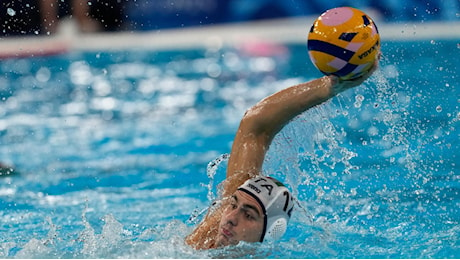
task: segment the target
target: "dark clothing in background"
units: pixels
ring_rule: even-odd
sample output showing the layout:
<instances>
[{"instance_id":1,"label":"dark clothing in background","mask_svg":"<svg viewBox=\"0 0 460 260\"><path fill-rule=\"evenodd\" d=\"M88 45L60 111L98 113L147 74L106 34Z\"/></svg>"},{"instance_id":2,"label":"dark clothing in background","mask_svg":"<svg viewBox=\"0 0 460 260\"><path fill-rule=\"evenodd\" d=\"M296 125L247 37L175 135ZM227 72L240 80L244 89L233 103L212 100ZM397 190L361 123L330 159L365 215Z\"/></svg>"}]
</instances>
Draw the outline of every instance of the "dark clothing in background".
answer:
<instances>
[{"instance_id":1,"label":"dark clothing in background","mask_svg":"<svg viewBox=\"0 0 460 260\"><path fill-rule=\"evenodd\" d=\"M41 33L41 18L39 4L38 0L2 0L0 7L0 35L7 36L39 34Z\"/></svg>"},{"instance_id":2,"label":"dark clothing in background","mask_svg":"<svg viewBox=\"0 0 460 260\"><path fill-rule=\"evenodd\" d=\"M0 7L0 36L34 35L42 34L42 18L40 12L40 0L2 0ZM124 18L124 3L128 0L93 0L88 3L90 7L90 16L101 24L102 31L114 31L122 29L122 26ZM58 0L58 18L62 18L67 16L71 16L73 11L72 5L72 1L68 0Z\"/></svg>"},{"instance_id":3,"label":"dark clothing in background","mask_svg":"<svg viewBox=\"0 0 460 260\"><path fill-rule=\"evenodd\" d=\"M90 4L90 17L100 22L102 26L104 31L115 31L120 30L124 19L124 4L128 0L92 0ZM59 17L64 17L72 14L72 0L67 0L63 1L59 0Z\"/></svg>"}]
</instances>

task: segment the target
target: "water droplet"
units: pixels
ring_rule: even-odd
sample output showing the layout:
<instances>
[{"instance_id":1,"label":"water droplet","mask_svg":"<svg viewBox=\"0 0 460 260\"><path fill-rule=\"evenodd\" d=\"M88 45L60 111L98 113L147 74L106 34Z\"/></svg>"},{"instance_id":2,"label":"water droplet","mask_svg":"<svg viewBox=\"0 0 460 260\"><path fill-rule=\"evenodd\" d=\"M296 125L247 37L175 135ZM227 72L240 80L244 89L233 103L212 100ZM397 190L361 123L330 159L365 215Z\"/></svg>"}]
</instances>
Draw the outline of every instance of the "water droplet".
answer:
<instances>
[{"instance_id":1,"label":"water droplet","mask_svg":"<svg viewBox=\"0 0 460 260\"><path fill-rule=\"evenodd\" d=\"M364 96L363 96L359 94L355 96L355 99L354 106L357 108L361 107L362 103L363 99L364 101Z\"/></svg>"},{"instance_id":2,"label":"water droplet","mask_svg":"<svg viewBox=\"0 0 460 260\"><path fill-rule=\"evenodd\" d=\"M439 104L436 108L436 110L438 113L442 111L442 108Z\"/></svg>"},{"instance_id":3,"label":"water droplet","mask_svg":"<svg viewBox=\"0 0 460 260\"><path fill-rule=\"evenodd\" d=\"M357 188L351 188L350 191L350 195L355 196L357 193Z\"/></svg>"},{"instance_id":4,"label":"water droplet","mask_svg":"<svg viewBox=\"0 0 460 260\"><path fill-rule=\"evenodd\" d=\"M14 9L10 8L8 8L7 11L8 15L13 16L15 16L16 12Z\"/></svg>"}]
</instances>

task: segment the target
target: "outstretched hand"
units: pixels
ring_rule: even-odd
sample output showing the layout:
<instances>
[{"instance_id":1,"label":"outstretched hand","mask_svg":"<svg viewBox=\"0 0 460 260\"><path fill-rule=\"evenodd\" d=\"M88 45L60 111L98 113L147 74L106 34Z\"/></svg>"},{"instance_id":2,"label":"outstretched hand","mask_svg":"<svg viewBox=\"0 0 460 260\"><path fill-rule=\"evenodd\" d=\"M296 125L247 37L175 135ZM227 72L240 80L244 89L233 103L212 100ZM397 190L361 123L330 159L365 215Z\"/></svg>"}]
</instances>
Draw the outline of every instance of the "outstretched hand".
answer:
<instances>
[{"instance_id":1,"label":"outstretched hand","mask_svg":"<svg viewBox=\"0 0 460 260\"><path fill-rule=\"evenodd\" d=\"M379 58L378 60L377 58L370 70L366 73L359 77L352 79L347 80L343 80L336 76L332 75L328 76L332 78L333 85L333 89L334 95L335 95L346 90L357 86L361 84L371 76L378 67Z\"/></svg>"}]
</instances>

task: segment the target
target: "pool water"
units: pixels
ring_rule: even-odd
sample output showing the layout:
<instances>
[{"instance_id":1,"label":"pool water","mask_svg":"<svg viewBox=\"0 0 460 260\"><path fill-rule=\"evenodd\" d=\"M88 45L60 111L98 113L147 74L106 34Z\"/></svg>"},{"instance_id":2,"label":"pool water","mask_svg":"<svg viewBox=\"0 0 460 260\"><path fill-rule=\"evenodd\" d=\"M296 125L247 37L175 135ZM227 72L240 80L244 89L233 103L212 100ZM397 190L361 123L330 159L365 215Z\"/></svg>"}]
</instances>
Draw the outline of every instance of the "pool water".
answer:
<instances>
[{"instance_id":1,"label":"pool water","mask_svg":"<svg viewBox=\"0 0 460 260\"><path fill-rule=\"evenodd\" d=\"M287 232L278 244L245 244L217 250L195 251L182 242L203 215L211 200L217 197L218 184L225 177L226 157L239 122L245 110L262 98L286 87L321 76L309 61L305 45L289 44L276 46L267 53L255 53L242 46L211 47L202 49L161 51L137 50L110 52L73 52L56 56L0 60L0 161L15 166L18 173L0 177L0 258L216 258L460 258L460 173L459 156L460 48L458 39L447 40L383 42L381 68L368 82L298 116L273 141L264 166L264 172L283 180L297 197L298 202Z\"/></svg>"}]
</instances>

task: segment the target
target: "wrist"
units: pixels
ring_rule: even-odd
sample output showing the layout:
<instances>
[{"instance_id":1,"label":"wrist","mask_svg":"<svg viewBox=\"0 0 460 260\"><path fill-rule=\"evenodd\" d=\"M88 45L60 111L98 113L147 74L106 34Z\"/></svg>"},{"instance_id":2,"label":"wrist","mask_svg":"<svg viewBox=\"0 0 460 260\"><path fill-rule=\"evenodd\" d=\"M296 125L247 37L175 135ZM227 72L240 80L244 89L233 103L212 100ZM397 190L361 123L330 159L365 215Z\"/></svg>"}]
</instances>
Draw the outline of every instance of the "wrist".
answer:
<instances>
[{"instance_id":1,"label":"wrist","mask_svg":"<svg viewBox=\"0 0 460 260\"><path fill-rule=\"evenodd\" d=\"M351 88L353 88L357 86L362 83L363 80L360 78L345 80L342 79L334 75L329 75L328 77L330 78L331 82L331 95L334 96Z\"/></svg>"},{"instance_id":2,"label":"wrist","mask_svg":"<svg viewBox=\"0 0 460 260\"><path fill-rule=\"evenodd\" d=\"M337 76L331 75L327 75L329 76L324 76L325 83L325 87L326 85L329 92L329 96L332 97L336 95L341 92L339 86L341 81L340 80Z\"/></svg>"}]
</instances>

